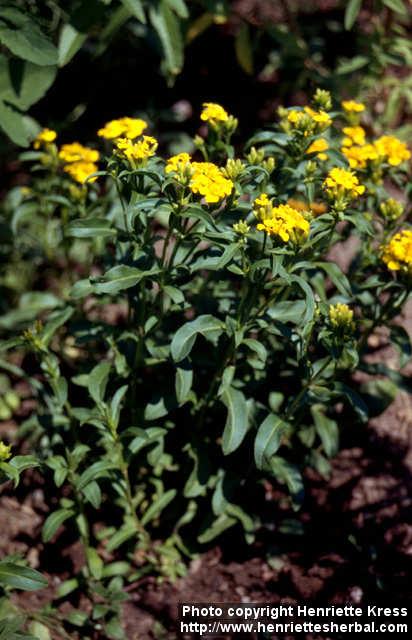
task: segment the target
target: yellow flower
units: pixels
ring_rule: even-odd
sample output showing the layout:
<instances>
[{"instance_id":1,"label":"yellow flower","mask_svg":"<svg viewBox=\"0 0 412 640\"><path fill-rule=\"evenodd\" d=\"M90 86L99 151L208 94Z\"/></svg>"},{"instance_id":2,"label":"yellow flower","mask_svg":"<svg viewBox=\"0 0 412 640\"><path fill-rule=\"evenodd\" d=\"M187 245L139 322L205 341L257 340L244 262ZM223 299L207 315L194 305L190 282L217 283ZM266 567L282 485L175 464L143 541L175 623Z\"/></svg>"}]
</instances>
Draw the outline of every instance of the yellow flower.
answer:
<instances>
[{"instance_id":1,"label":"yellow flower","mask_svg":"<svg viewBox=\"0 0 412 640\"><path fill-rule=\"evenodd\" d=\"M343 132L345 136L342 141L342 147L349 147L353 145L363 145L365 142L365 131L363 127L359 126L351 126L343 128Z\"/></svg>"},{"instance_id":2,"label":"yellow flower","mask_svg":"<svg viewBox=\"0 0 412 640\"><path fill-rule=\"evenodd\" d=\"M382 249L382 259L389 269L395 271L401 271L405 272L409 275L412 275L412 230L401 230L400 232L396 233Z\"/></svg>"},{"instance_id":3,"label":"yellow flower","mask_svg":"<svg viewBox=\"0 0 412 640\"><path fill-rule=\"evenodd\" d=\"M37 149L41 148L42 146L46 146L51 143L55 141L57 135L56 131L46 128L44 128L36 137L33 143L34 148Z\"/></svg>"},{"instance_id":4,"label":"yellow flower","mask_svg":"<svg viewBox=\"0 0 412 640\"><path fill-rule=\"evenodd\" d=\"M134 139L140 136L147 127L147 122L142 119L136 118L125 117L113 120L106 123L103 128L99 129L97 133L99 137L111 140L122 137L129 139Z\"/></svg>"},{"instance_id":5,"label":"yellow flower","mask_svg":"<svg viewBox=\"0 0 412 640\"><path fill-rule=\"evenodd\" d=\"M216 203L223 199L231 194L233 187L233 182L225 177L219 167L212 163L208 162L192 162L193 174L189 185L192 192L202 196L208 204Z\"/></svg>"},{"instance_id":6,"label":"yellow flower","mask_svg":"<svg viewBox=\"0 0 412 640\"><path fill-rule=\"evenodd\" d=\"M319 138L314 140L309 147L306 152L307 154L312 153L317 153L318 158L323 161L327 160L327 154L323 152L329 149L328 141L324 138Z\"/></svg>"},{"instance_id":7,"label":"yellow flower","mask_svg":"<svg viewBox=\"0 0 412 640\"><path fill-rule=\"evenodd\" d=\"M345 197L349 196L354 198L364 193L365 189L364 185L360 185L358 179L353 172L347 170L342 168L334 168L329 171L327 178L323 181L323 186L329 196L335 199L341 197Z\"/></svg>"},{"instance_id":8,"label":"yellow flower","mask_svg":"<svg viewBox=\"0 0 412 640\"><path fill-rule=\"evenodd\" d=\"M353 100L347 100L342 102L341 104L343 108L347 113L360 113L364 111L366 107L363 103L360 103Z\"/></svg>"},{"instance_id":9,"label":"yellow flower","mask_svg":"<svg viewBox=\"0 0 412 640\"><path fill-rule=\"evenodd\" d=\"M84 184L89 176L97 171L98 169L97 165L91 162L77 161L79 162L73 162L64 166L63 168L65 172L69 174L75 181L81 184ZM94 177L87 181L90 182L95 182L98 177Z\"/></svg>"},{"instance_id":10,"label":"yellow flower","mask_svg":"<svg viewBox=\"0 0 412 640\"><path fill-rule=\"evenodd\" d=\"M11 445L8 445L4 444L4 442L0 440L0 462L4 462L8 460L11 456Z\"/></svg>"},{"instance_id":11,"label":"yellow flower","mask_svg":"<svg viewBox=\"0 0 412 640\"><path fill-rule=\"evenodd\" d=\"M221 105L214 103L203 103L203 109L200 116L201 120L205 122L209 122L210 124L215 125L220 122L227 122L229 118L229 115L225 109Z\"/></svg>"},{"instance_id":12,"label":"yellow flower","mask_svg":"<svg viewBox=\"0 0 412 640\"><path fill-rule=\"evenodd\" d=\"M410 159L411 155L407 147L407 145L394 136L382 136L375 141L374 145L379 155L385 157L390 165L397 166L405 160Z\"/></svg>"},{"instance_id":13,"label":"yellow flower","mask_svg":"<svg viewBox=\"0 0 412 640\"><path fill-rule=\"evenodd\" d=\"M336 329L353 330L355 326L353 319L353 310L346 304L342 303L338 303L329 307L329 317L331 325Z\"/></svg>"},{"instance_id":14,"label":"yellow flower","mask_svg":"<svg viewBox=\"0 0 412 640\"><path fill-rule=\"evenodd\" d=\"M378 152L376 148L373 144L365 144L361 146L342 147L342 152L349 162L350 168L365 168L368 161L372 161L379 160L379 156Z\"/></svg>"},{"instance_id":15,"label":"yellow flower","mask_svg":"<svg viewBox=\"0 0 412 640\"><path fill-rule=\"evenodd\" d=\"M99 151L84 146L77 142L72 143L68 144L63 144L59 151L59 159L64 162L67 163L81 162L86 163L94 163L98 161L100 156Z\"/></svg>"},{"instance_id":16,"label":"yellow flower","mask_svg":"<svg viewBox=\"0 0 412 640\"><path fill-rule=\"evenodd\" d=\"M180 173L184 172L186 168L190 165L191 160L191 156L186 152L182 152L169 158L166 163L165 171L167 174L173 172Z\"/></svg>"},{"instance_id":17,"label":"yellow flower","mask_svg":"<svg viewBox=\"0 0 412 640\"><path fill-rule=\"evenodd\" d=\"M328 113L322 110L318 111L313 110L311 107L307 106L304 109L307 114L311 117L313 121L319 125L321 125L323 129L331 125L332 121Z\"/></svg>"},{"instance_id":18,"label":"yellow flower","mask_svg":"<svg viewBox=\"0 0 412 640\"><path fill-rule=\"evenodd\" d=\"M119 152L130 161L137 161L138 164L141 164L149 158L155 155L158 145L158 143L156 139L150 136L143 136L141 140L134 142L126 138L121 138L116 141L116 146Z\"/></svg>"},{"instance_id":19,"label":"yellow flower","mask_svg":"<svg viewBox=\"0 0 412 640\"><path fill-rule=\"evenodd\" d=\"M264 231L268 234L279 238L284 242L292 241L296 243L301 243L306 239L309 233L310 227L308 220L298 211L287 204L282 204L278 206L274 206L268 198L267 194L263 194L254 201L254 210L260 221L257 225L257 229Z\"/></svg>"}]
</instances>

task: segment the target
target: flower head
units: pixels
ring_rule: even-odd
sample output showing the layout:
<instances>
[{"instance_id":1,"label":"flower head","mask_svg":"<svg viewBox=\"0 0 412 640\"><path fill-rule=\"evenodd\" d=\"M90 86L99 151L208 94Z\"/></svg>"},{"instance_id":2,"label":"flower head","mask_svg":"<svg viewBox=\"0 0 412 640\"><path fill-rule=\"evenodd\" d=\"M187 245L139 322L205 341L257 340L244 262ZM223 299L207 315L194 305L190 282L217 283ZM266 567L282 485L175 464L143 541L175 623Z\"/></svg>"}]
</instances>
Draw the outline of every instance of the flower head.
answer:
<instances>
[{"instance_id":1,"label":"flower head","mask_svg":"<svg viewBox=\"0 0 412 640\"><path fill-rule=\"evenodd\" d=\"M86 181L91 182L95 182L97 178L95 176L87 180L89 176L98 170L97 164L90 162L78 161L80 162L73 162L68 164L63 167L64 171L70 175L77 183L84 184Z\"/></svg>"},{"instance_id":2,"label":"flower head","mask_svg":"<svg viewBox=\"0 0 412 640\"><path fill-rule=\"evenodd\" d=\"M122 137L132 140L140 136L147 127L147 122L142 119L136 118L124 117L118 119L112 120L106 123L103 128L99 129L97 133L99 137L102 137L106 139L111 140Z\"/></svg>"},{"instance_id":3,"label":"flower head","mask_svg":"<svg viewBox=\"0 0 412 640\"><path fill-rule=\"evenodd\" d=\"M84 146L77 142L72 143L68 144L63 144L59 151L59 159L66 163L82 162L87 163L94 163L98 161L100 156L99 151Z\"/></svg>"},{"instance_id":4,"label":"flower head","mask_svg":"<svg viewBox=\"0 0 412 640\"><path fill-rule=\"evenodd\" d=\"M225 109L221 105L214 103L203 103L203 109L200 117L202 121L207 122L215 126L217 123L226 122L229 120L229 115Z\"/></svg>"},{"instance_id":5,"label":"flower head","mask_svg":"<svg viewBox=\"0 0 412 640\"><path fill-rule=\"evenodd\" d=\"M2 441L0 439L0 462L4 462L8 460L11 456L11 445L7 445Z\"/></svg>"},{"instance_id":6,"label":"flower head","mask_svg":"<svg viewBox=\"0 0 412 640\"><path fill-rule=\"evenodd\" d=\"M237 234L241 236L245 236L249 233L250 229L250 227L245 221L241 221L233 224L233 229Z\"/></svg>"},{"instance_id":7,"label":"flower head","mask_svg":"<svg viewBox=\"0 0 412 640\"><path fill-rule=\"evenodd\" d=\"M286 243L291 241L297 244L301 243L307 238L310 229L310 225L307 219L298 211L289 205L285 204L274 206L265 193L254 201L254 207L255 213L260 221L257 225L257 229L264 231L269 235L274 236Z\"/></svg>"},{"instance_id":8,"label":"flower head","mask_svg":"<svg viewBox=\"0 0 412 640\"><path fill-rule=\"evenodd\" d=\"M327 178L324 180L323 185L324 189L331 199L335 199L345 197L355 198L364 193L365 187L359 184L359 181L353 172L342 168L334 168L329 171Z\"/></svg>"},{"instance_id":9,"label":"flower head","mask_svg":"<svg viewBox=\"0 0 412 640\"><path fill-rule=\"evenodd\" d=\"M165 171L167 174L172 173L182 173L190 165L191 157L187 152L183 152L176 155L169 157L166 163Z\"/></svg>"},{"instance_id":10,"label":"flower head","mask_svg":"<svg viewBox=\"0 0 412 640\"><path fill-rule=\"evenodd\" d=\"M52 143L56 140L57 135L56 131L46 128L44 128L36 137L33 143L34 148L39 150L42 146L46 146Z\"/></svg>"},{"instance_id":11,"label":"flower head","mask_svg":"<svg viewBox=\"0 0 412 640\"><path fill-rule=\"evenodd\" d=\"M328 155L324 152L329 149L329 145L328 141L324 138L318 138L313 141L309 147L306 152L308 154L312 153L316 153L318 158L323 161L327 160Z\"/></svg>"},{"instance_id":12,"label":"flower head","mask_svg":"<svg viewBox=\"0 0 412 640\"><path fill-rule=\"evenodd\" d=\"M211 204L217 203L231 194L233 187L233 182L229 179L225 177L221 169L214 164L209 162L196 162L192 163L193 173L190 182L190 188L193 193L200 195L205 199L206 203Z\"/></svg>"},{"instance_id":13,"label":"flower head","mask_svg":"<svg viewBox=\"0 0 412 640\"><path fill-rule=\"evenodd\" d=\"M136 161L140 165L145 163L146 160L155 155L158 145L158 143L156 139L150 136L143 136L142 139L135 142L127 138L120 138L116 140L116 147L121 156L132 162Z\"/></svg>"},{"instance_id":14,"label":"flower head","mask_svg":"<svg viewBox=\"0 0 412 640\"><path fill-rule=\"evenodd\" d=\"M382 260L390 270L397 271L401 271L407 273L408 275L412 275L412 230L406 229L395 234L390 240L382 249Z\"/></svg>"},{"instance_id":15,"label":"flower head","mask_svg":"<svg viewBox=\"0 0 412 640\"><path fill-rule=\"evenodd\" d=\"M406 160L409 160L411 156L410 152L407 147L407 145L394 136L382 136L375 141L374 144L378 154L386 158L390 165L397 166Z\"/></svg>"},{"instance_id":16,"label":"flower head","mask_svg":"<svg viewBox=\"0 0 412 640\"><path fill-rule=\"evenodd\" d=\"M345 136L342 141L342 147L350 147L353 145L363 145L365 142L365 131L363 127L359 126L349 126L343 128L343 132Z\"/></svg>"},{"instance_id":17,"label":"flower head","mask_svg":"<svg viewBox=\"0 0 412 640\"><path fill-rule=\"evenodd\" d=\"M341 103L342 107L346 113L361 113L365 110L366 106L362 103L357 102L353 100L346 100Z\"/></svg>"},{"instance_id":18,"label":"flower head","mask_svg":"<svg viewBox=\"0 0 412 640\"><path fill-rule=\"evenodd\" d=\"M353 316L353 310L346 304L342 303L338 303L329 307L329 318L332 328L345 331L352 331L355 327Z\"/></svg>"},{"instance_id":19,"label":"flower head","mask_svg":"<svg viewBox=\"0 0 412 640\"><path fill-rule=\"evenodd\" d=\"M355 169L358 168L365 168L369 162L378 161L380 157L375 145L371 144L363 144L359 146L357 145L342 147L342 152L348 161L351 168Z\"/></svg>"}]
</instances>

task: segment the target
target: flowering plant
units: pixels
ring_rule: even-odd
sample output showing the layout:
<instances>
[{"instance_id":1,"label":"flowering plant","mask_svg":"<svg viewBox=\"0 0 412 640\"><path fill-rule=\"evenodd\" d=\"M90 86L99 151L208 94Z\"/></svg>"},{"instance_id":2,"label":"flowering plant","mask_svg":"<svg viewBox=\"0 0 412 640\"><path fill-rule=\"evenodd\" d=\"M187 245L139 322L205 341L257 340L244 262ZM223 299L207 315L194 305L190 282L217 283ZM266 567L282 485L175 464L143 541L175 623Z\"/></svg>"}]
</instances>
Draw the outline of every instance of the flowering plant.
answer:
<instances>
[{"instance_id":1,"label":"flowering plant","mask_svg":"<svg viewBox=\"0 0 412 640\"><path fill-rule=\"evenodd\" d=\"M238 121L219 105L206 103L200 119L209 127L206 137L195 137L196 158L184 152L163 160L147 122L126 117L105 124L98 133L105 146L85 147L77 142L59 147L56 135L44 129L24 159L34 162L32 184L9 193L4 212L15 236L13 253L33 267L25 282L33 282L46 267L52 275L51 291L25 293L19 304L0 318L0 325L8 335L2 350L12 350L21 365L12 371L24 375L26 353L35 353L39 368L31 378L38 409L21 427L30 436L45 473L53 476L56 487L68 487L60 496L60 507L47 518L43 532L46 544L64 522L76 524L86 552L85 576L109 603L112 585L102 586L116 560L128 558L128 569L120 575L133 580L149 567L173 578L184 570L180 559L195 543L205 545L231 527L242 529L248 542L268 523L262 517L268 481L286 486L295 509L302 503L304 488L302 473L307 465L327 475L330 458L337 452L346 409L365 422L369 413L367 400L351 381L355 369L385 375L390 398L402 382L401 373L366 361L369 336L381 325L389 327L391 340L400 351L402 365L411 355L408 335L393 321L410 295L412 233L405 221L402 191L407 182L410 153L402 142L388 135L368 143L361 122L364 105L348 100L335 112L328 92L317 91L310 106L279 110L279 123L255 135L242 150L233 139ZM106 527L96 536L88 523L95 508L106 518ZM333 257L338 245L349 256L344 270ZM3 443L0 453L7 461L12 453ZM400 200L388 196L396 186Z\"/></svg>"}]
</instances>

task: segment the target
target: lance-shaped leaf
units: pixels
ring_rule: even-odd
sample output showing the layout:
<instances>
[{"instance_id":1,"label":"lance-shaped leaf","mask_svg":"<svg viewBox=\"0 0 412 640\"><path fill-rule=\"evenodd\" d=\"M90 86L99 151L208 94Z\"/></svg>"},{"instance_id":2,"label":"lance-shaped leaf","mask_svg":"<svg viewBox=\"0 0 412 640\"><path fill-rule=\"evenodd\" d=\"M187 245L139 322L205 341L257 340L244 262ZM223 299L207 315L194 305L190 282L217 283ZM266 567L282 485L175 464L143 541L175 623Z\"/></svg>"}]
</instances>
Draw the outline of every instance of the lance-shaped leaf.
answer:
<instances>
[{"instance_id":1,"label":"lance-shaped leaf","mask_svg":"<svg viewBox=\"0 0 412 640\"><path fill-rule=\"evenodd\" d=\"M224 455L228 455L237 449L242 442L246 434L248 427L248 413L246 400L242 392L232 387L228 387L223 393L221 398L227 409L227 418L222 438L222 448Z\"/></svg>"},{"instance_id":2,"label":"lance-shaped leaf","mask_svg":"<svg viewBox=\"0 0 412 640\"><path fill-rule=\"evenodd\" d=\"M128 289L136 285L144 278L152 276L160 272L160 268L154 268L147 271L143 271L138 268L126 265L119 265L114 267L104 274L104 276L92 281L94 292L100 294L116 294L121 291Z\"/></svg>"},{"instance_id":3,"label":"lance-shaped leaf","mask_svg":"<svg viewBox=\"0 0 412 640\"><path fill-rule=\"evenodd\" d=\"M186 324L179 328L174 337L171 344L171 356L175 362L179 362L189 355L192 349L198 333L216 345L217 340L221 334L224 326L220 320L211 315L205 314Z\"/></svg>"},{"instance_id":4,"label":"lance-shaped leaf","mask_svg":"<svg viewBox=\"0 0 412 640\"><path fill-rule=\"evenodd\" d=\"M84 238L108 237L116 235L117 231L111 227L111 221L103 218L86 218L84 219L73 220L66 228L65 233L67 237Z\"/></svg>"},{"instance_id":5,"label":"lance-shaped leaf","mask_svg":"<svg viewBox=\"0 0 412 640\"><path fill-rule=\"evenodd\" d=\"M48 583L46 579L36 570L18 565L14 563L5 561L0 561L0 584L25 591L32 591L44 588Z\"/></svg>"},{"instance_id":6,"label":"lance-shaped leaf","mask_svg":"<svg viewBox=\"0 0 412 640\"><path fill-rule=\"evenodd\" d=\"M260 470L269 467L270 459L277 451L281 443L282 436L287 426L285 422L278 416L270 413L260 425L256 435L254 446L254 453L256 465Z\"/></svg>"}]
</instances>

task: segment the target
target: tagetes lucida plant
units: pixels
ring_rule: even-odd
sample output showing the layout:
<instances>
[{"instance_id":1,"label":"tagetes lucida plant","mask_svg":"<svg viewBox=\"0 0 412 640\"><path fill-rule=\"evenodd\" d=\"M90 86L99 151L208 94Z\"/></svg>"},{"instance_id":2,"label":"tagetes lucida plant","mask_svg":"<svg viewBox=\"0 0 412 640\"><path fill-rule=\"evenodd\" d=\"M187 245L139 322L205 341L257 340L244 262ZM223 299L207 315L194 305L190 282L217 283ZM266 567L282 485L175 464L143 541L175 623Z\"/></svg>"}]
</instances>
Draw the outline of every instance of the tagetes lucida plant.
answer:
<instances>
[{"instance_id":1,"label":"tagetes lucida plant","mask_svg":"<svg viewBox=\"0 0 412 640\"><path fill-rule=\"evenodd\" d=\"M326 475L330 457L337 452L341 427L334 407L339 401L362 421L367 419L368 403L351 383L351 373L362 364L371 333L380 325L390 326L392 342L402 350L401 363L406 362L405 334L393 320L410 294L412 254L412 232L404 221L408 209L385 190L391 183L402 189L408 179L410 153L404 143L389 135L374 138L361 124L365 106L348 100L335 112L328 92L317 91L310 106L279 109L279 121L249 140L242 151L231 143L238 121L221 105L205 102L193 150L164 158L149 122L126 117L103 124L91 148L76 142L60 145L58 135L46 129L37 136L29 159L35 161L33 182L9 195L16 250L26 251L29 235L40 264L66 264L58 297L45 299L41 324L13 310L1 318L1 326L14 337L13 348L35 352L41 373L37 412L29 421L37 439L37 454L51 471L58 487L67 485L58 516L52 514L45 524L46 543L64 521L76 523L86 552L86 578L102 579L96 543L87 515L96 508L103 519L106 500L116 505L118 522L103 535L106 552L129 562L131 576L140 574L133 555L137 545L142 562L173 578L184 570L179 556L187 552L186 541L196 533L197 544L206 544L230 527L242 528L249 542L259 530L264 480L286 485L296 509L303 499L302 469L308 464ZM346 273L329 257L332 246L356 236L359 249Z\"/></svg>"}]
</instances>

